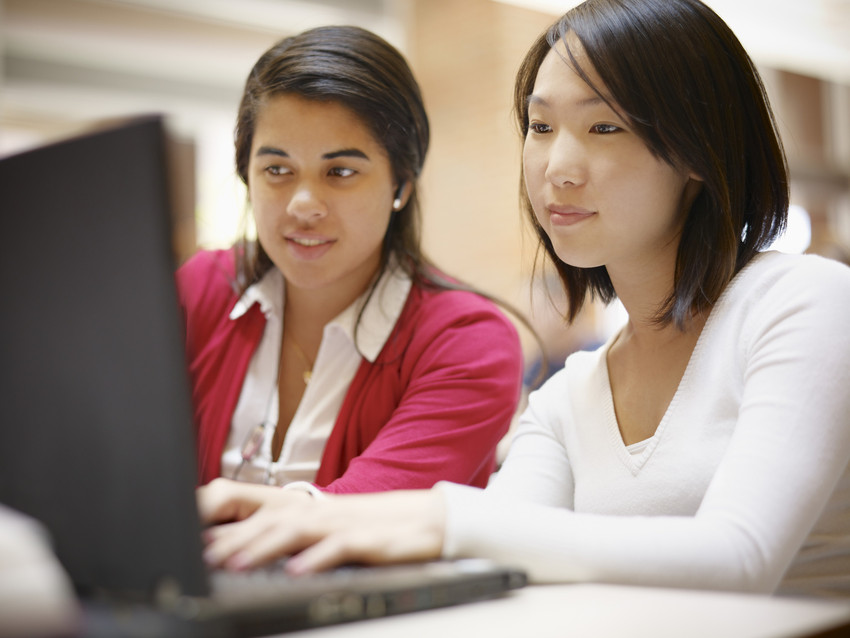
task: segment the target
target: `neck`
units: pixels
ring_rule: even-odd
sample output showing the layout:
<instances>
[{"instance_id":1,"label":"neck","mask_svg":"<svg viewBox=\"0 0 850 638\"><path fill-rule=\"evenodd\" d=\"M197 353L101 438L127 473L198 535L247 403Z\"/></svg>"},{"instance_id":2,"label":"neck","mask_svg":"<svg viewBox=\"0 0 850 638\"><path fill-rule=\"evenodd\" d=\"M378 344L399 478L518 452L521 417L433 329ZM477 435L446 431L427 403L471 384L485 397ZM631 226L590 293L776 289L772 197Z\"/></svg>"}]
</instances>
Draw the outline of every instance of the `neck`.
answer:
<instances>
[{"instance_id":1,"label":"neck","mask_svg":"<svg viewBox=\"0 0 850 638\"><path fill-rule=\"evenodd\" d=\"M334 282L317 288L304 288L296 286L290 281L286 281L284 296L284 315L286 320L298 323L305 323L315 326L320 333L322 327L336 317L368 290L378 272L378 262L376 261L373 269L360 269L351 272Z\"/></svg>"},{"instance_id":2,"label":"neck","mask_svg":"<svg viewBox=\"0 0 850 638\"><path fill-rule=\"evenodd\" d=\"M677 253L677 245L672 243L640 261L631 261L627 263L605 265L617 296L628 313L630 326L636 333L657 334L660 328L656 321L659 311L674 289L674 277Z\"/></svg>"},{"instance_id":3,"label":"neck","mask_svg":"<svg viewBox=\"0 0 850 638\"><path fill-rule=\"evenodd\" d=\"M354 299L342 299L333 295L328 295L321 291L301 290L295 289L287 285L284 302L284 326L296 326L300 328L308 328L312 327L314 331L320 332L323 327L341 313Z\"/></svg>"},{"instance_id":4,"label":"neck","mask_svg":"<svg viewBox=\"0 0 850 638\"><path fill-rule=\"evenodd\" d=\"M660 329L657 319L660 309L672 290L672 283L666 285L659 282L653 282L645 280L634 286L615 286L615 290L628 315L628 323L632 331L638 334L644 334L653 335L658 333Z\"/></svg>"},{"instance_id":5,"label":"neck","mask_svg":"<svg viewBox=\"0 0 850 638\"><path fill-rule=\"evenodd\" d=\"M296 288L287 283L285 290L284 309L284 332L292 338L312 357L318 349L324 327L353 303L368 289L368 285L346 294L342 291L316 290Z\"/></svg>"},{"instance_id":6,"label":"neck","mask_svg":"<svg viewBox=\"0 0 850 638\"><path fill-rule=\"evenodd\" d=\"M699 336L705 324L707 314L693 316L686 324L684 330L672 323L662 325L656 324L637 323L629 319L616 340L616 347L621 348L627 345L635 351L648 353L653 355L670 347L677 347L677 344L694 343Z\"/></svg>"}]
</instances>

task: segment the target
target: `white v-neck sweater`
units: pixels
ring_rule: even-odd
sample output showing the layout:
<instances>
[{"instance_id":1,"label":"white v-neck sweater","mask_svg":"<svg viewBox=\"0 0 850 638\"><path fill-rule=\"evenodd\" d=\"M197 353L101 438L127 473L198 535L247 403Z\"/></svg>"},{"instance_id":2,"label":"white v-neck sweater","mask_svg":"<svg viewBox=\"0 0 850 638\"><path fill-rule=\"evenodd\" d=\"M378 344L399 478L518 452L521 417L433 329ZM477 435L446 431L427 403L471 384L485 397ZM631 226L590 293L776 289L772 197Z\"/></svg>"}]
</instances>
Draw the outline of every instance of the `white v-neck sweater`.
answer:
<instances>
[{"instance_id":1,"label":"white v-neck sweater","mask_svg":"<svg viewBox=\"0 0 850 638\"><path fill-rule=\"evenodd\" d=\"M444 556L486 556L527 569L533 581L596 581L664 586L823 595L850 596L850 268L824 258L767 252L756 257L731 283L710 314L675 395L656 432L641 451L631 455L618 432L605 358L612 340L597 351L572 354L564 368L531 396L502 470L485 492L441 482L448 507Z\"/></svg>"}]
</instances>

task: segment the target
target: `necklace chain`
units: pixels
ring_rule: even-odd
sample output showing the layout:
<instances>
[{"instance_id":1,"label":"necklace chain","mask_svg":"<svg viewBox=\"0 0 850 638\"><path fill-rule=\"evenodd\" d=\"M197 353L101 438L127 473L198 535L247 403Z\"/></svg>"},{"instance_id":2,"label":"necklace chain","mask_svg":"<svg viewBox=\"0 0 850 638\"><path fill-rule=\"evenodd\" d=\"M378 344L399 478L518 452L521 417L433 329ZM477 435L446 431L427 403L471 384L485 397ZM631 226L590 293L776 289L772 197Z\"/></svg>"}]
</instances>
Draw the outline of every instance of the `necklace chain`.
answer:
<instances>
[{"instance_id":1,"label":"necklace chain","mask_svg":"<svg viewBox=\"0 0 850 638\"><path fill-rule=\"evenodd\" d=\"M307 385L311 380L313 364L299 345L294 338L290 337L290 341L296 350L299 355L307 365L307 369L302 373L302 378L305 385Z\"/></svg>"}]
</instances>

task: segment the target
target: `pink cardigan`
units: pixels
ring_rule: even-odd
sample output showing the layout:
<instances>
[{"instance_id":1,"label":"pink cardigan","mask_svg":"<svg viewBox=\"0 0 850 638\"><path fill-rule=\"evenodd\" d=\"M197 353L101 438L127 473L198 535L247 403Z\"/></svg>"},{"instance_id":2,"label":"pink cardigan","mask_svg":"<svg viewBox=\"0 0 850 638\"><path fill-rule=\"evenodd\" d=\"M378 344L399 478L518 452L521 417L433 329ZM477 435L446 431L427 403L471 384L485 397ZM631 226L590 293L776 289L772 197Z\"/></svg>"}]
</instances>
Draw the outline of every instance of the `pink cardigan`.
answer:
<instances>
[{"instance_id":1,"label":"pink cardigan","mask_svg":"<svg viewBox=\"0 0 850 638\"><path fill-rule=\"evenodd\" d=\"M488 300L469 292L425 290L414 285L394 330L374 363L363 360L349 388L324 451L315 482L322 491L342 493L428 488L441 479L483 487L495 467L495 446L507 431L519 400L523 362L520 344L514 325ZM187 361L192 384L199 459L199 481L205 483L220 475L220 462L248 365L263 332L265 319L257 304L236 321L228 317L238 298L233 286L234 264L232 251L206 251L198 253L177 271L177 286L186 326Z\"/></svg>"}]
</instances>

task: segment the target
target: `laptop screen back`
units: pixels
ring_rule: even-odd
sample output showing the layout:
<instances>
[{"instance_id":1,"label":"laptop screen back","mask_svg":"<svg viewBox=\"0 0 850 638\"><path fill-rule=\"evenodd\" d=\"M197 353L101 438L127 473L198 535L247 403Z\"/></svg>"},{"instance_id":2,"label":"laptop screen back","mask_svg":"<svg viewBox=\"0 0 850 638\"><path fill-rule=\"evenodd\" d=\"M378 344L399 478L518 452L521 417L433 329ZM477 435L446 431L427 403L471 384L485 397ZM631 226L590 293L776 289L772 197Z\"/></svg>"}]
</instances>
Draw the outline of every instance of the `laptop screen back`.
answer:
<instances>
[{"instance_id":1,"label":"laptop screen back","mask_svg":"<svg viewBox=\"0 0 850 638\"><path fill-rule=\"evenodd\" d=\"M191 410L174 282L164 130L159 118L149 118L0 160L0 212L5 240L0 251L0 410L0 501L45 523L59 558L82 593L108 592L147 598L162 583L175 583L184 593L203 594L206 590L193 488L196 476Z\"/></svg>"}]
</instances>

